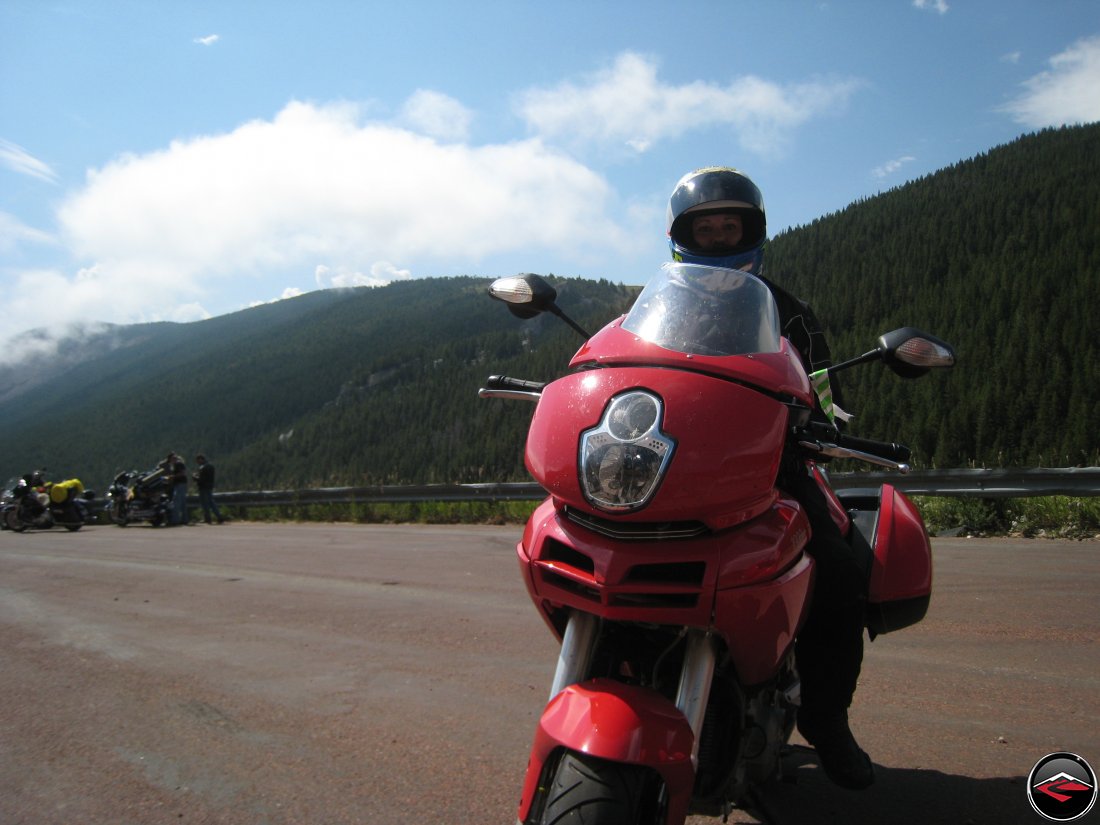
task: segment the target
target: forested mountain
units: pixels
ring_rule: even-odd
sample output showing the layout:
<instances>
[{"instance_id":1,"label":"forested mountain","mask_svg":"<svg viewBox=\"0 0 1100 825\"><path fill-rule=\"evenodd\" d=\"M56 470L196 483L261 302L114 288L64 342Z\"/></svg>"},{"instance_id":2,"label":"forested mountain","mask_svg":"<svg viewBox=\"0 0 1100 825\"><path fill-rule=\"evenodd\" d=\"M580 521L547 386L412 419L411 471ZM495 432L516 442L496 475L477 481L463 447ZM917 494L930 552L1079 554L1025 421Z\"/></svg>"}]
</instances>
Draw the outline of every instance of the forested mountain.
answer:
<instances>
[{"instance_id":1,"label":"forested mountain","mask_svg":"<svg viewBox=\"0 0 1100 825\"><path fill-rule=\"evenodd\" d=\"M848 408L857 415L853 431L870 437L894 435L912 445L924 466L1069 466L1100 463L1100 428L1096 421L1100 390L1100 123L1033 134L787 233L771 242L768 273L812 305L829 332L834 357L862 353L877 334L905 324L922 328L956 345L959 362L955 370L908 383L880 370L854 370L841 378Z\"/></svg>"},{"instance_id":2,"label":"forested mountain","mask_svg":"<svg viewBox=\"0 0 1100 825\"><path fill-rule=\"evenodd\" d=\"M0 372L0 429L4 434L0 478L7 479L44 465L52 478L75 476L102 490L118 470L150 468L172 449L191 459L203 451L217 464L222 489L353 484L475 481L523 477L522 444L531 405L478 400L476 390L490 373L502 372L545 380L558 376L582 340L554 317L521 322L486 294L489 279L464 277L396 283L386 287L323 291L196 323L114 328L93 336L61 358L75 365L30 389L21 378L35 363L16 364ZM555 279L564 311L593 330L626 310L638 289L603 282Z\"/></svg>"},{"instance_id":3,"label":"forested mountain","mask_svg":"<svg viewBox=\"0 0 1100 825\"><path fill-rule=\"evenodd\" d=\"M53 478L75 476L102 490L117 470L149 468L173 449L189 458L205 451L218 467L222 489L523 480L522 445L531 405L476 398L476 389L491 372L549 381L560 373L581 339L554 317L521 322L486 296L487 278L459 277L396 283L386 287L319 292L197 323L112 327L84 337L42 364L29 359L0 368L0 481L45 465ZM777 236L768 246L767 275L811 304L829 332L834 359L851 357L872 348L878 335L897 326L918 326L956 345L957 369L906 382L874 366L851 371L839 378L856 435L904 440L924 467L1100 464L1100 429L1093 420L1100 393L1100 125L1042 131ZM554 280L563 308L591 331L627 309L638 288L560 277Z\"/></svg>"}]
</instances>

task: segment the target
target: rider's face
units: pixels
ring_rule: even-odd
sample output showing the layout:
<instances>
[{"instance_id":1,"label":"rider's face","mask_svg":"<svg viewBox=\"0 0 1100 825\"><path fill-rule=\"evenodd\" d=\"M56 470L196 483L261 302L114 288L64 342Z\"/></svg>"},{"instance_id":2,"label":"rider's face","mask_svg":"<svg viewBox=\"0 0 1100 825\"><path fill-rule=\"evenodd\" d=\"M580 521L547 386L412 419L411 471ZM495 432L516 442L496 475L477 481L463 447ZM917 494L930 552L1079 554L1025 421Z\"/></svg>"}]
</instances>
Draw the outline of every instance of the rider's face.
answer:
<instances>
[{"instance_id":1,"label":"rider's face","mask_svg":"<svg viewBox=\"0 0 1100 825\"><path fill-rule=\"evenodd\" d=\"M731 249L739 243L742 237L743 229L741 215L734 213L696 216L692 222L692 232L697 248L707 251L718 249Z\"/></svg>"}]
</instances>

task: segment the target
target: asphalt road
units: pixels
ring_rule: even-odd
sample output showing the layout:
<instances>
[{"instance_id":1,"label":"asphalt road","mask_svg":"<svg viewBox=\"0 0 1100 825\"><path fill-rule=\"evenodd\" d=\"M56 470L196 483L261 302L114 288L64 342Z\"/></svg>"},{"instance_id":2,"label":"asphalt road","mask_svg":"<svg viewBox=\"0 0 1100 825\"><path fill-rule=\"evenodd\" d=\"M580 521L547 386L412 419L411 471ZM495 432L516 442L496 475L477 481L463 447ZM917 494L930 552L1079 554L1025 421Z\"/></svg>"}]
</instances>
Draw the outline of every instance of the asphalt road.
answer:
<instances>
[{"instance_id":1,"label":"asphalt road","mask_svg":"<svg viewBox=\"0 0 1100 825\"><path fill-rule=\"evenodd\" d=\"M239 823L512 825L533 727L544 703L556 654L554 640L528 603L513 554L519 528L237 524L166 529L96 526L78 532L0 533L0 825ZM777 822L891 825L1042 823L1025 800L1025 778L1037 760L1052 751L1071 750L1100 767L1100 541L935 539L936 591L925 622L870 644L852 717L859 739L877 763L878 783L866 792L847 792L829 785L809 756L791 759L789 780L769 787L766 796ZM736 812L730 822L757 821ZM1097 809L1082 821L1100 821Z\"/></svg>"}]
</instances>

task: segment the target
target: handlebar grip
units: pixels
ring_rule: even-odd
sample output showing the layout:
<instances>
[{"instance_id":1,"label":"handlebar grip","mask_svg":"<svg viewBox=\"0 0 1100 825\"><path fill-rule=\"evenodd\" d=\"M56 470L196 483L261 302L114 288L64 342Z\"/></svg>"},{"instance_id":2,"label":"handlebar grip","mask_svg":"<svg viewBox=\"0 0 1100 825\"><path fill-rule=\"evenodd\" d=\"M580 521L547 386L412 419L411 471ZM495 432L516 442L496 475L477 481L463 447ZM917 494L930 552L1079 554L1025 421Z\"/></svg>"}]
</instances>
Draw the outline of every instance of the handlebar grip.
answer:
<instances>
[{"instance_id":1,"label":"handlebar grip","mask_svg":"<svg viewBox=\"0 0 1100 825\"><path fill-rule=\"evenodd\" d=\"M491 375L486 382L486 388L493 390L510 390L532 392L541 392L547 383L514 378L503 375Z\"/></svg>"},{"instance_id":2,"label":"handlebar grip","mask_svg":"<svg viewBox=\"0 0 1100 825\"><path fill-rule=\"evenodd\" d=\"M886 458L899 463L908 463L911 458L911 449L904 445L892 442L881 442L841 434L836 441L837 445Z\"/></svg>"}]
</instances>

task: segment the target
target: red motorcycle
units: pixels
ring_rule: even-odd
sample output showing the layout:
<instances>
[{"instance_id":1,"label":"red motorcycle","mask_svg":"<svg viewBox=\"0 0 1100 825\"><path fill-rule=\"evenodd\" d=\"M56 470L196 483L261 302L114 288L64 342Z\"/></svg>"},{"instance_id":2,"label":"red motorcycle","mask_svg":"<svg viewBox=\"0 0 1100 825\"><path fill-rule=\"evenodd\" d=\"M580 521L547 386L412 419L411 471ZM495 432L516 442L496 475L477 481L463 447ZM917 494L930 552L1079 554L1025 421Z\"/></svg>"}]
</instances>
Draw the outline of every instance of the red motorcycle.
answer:
<instances>
[{"instance_id":1,"label":"red motorcycle","mask_svg":"<svg viewBox=\"0 0 1100 825\"><path fill-rule=\"evenodd\" d=\"M581 821L598 825L677 825L690 814L723 816L736 807L759 810L758 787L778 773L799 705L799 684L792 646L807 613L815 563L804 551L811 529L800 504L775 486L782 455L795 449L829 496L835 520L867 561L871 637L920 622L929 602L932 575L930 545L922 519L911 501L892 485L848 499L833 493L815 457L857 458L906 472L906 447L843 436L831 424L811 421L816 388L831 414L820 373L812 385L797 354L780 334L775 300L763 281L740 271L671 262L647 285L627 315L610 323L585 343L570 361L571 373L547 384L493 375L480 396L537 401L526 444L525 466L550 495L533 513L516 548L523 576L534 605L562 644L555 677L534 738L516 822L526 825ZM828 372L879 360L905 378L954 363L950 346L908 327L880 337L876 348ZM549 310L583 332L557 305L555 288L539 276L526 275L494 281L489 292L524 319Z\"/></svg>"}]
</instances>

